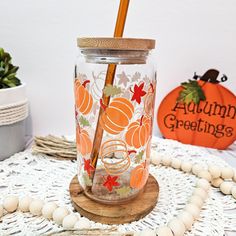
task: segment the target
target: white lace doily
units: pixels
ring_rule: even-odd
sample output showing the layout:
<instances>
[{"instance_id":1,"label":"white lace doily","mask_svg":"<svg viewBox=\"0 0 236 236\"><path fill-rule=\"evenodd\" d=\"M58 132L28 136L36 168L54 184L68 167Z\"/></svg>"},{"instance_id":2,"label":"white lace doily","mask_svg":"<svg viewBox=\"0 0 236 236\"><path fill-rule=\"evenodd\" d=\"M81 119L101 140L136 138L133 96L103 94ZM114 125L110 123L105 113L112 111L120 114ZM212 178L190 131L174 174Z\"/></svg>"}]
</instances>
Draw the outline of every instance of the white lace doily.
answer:
<instances>
[{"instance_id":1,"label":"white lace doily","mask_svg":"<svg viewBox=\"0 0 236 236\"><path fill-rule=\"evenodd\" d=\"M61 206L66 206L73 211L68 190L70 181L77 171L77 166L76 161L64 160L58 160L51 157L40 155L32 155L30 149L24 152L19 153L0 163L0 203L7 194L16 194L20 196L28 195L42 199L46 201L54 201ZM156 166L152 166L150 171L157 179L160 186L160 194L158 202L153 211L141 220L129 224L119 225L118 228L121 231L137 231L156 228L166 223L184 207L193 190L196 180L195 176L178 171L171 168ZM235 231L236 220L234 216L225 211L236 207L235 200L230 196L224 196L212 188L209 197L204 206L199 220L195 222L191 232L186 233L187 236L219 236L224 235L224 229ZM15 213L3 216L0 226L0 235L40 235L62 229L54 223L41 217L33 217L28 213L15 212ZM218 157L210 154L203 148L186 145L181 144L175 141L155 138L153 142L153 147L158 153L169 155L204 165L208 163L213 163L223 167L228 164ZM93 227L109 228L110 226L92 222Z\"/></svg>"}]
</instances>

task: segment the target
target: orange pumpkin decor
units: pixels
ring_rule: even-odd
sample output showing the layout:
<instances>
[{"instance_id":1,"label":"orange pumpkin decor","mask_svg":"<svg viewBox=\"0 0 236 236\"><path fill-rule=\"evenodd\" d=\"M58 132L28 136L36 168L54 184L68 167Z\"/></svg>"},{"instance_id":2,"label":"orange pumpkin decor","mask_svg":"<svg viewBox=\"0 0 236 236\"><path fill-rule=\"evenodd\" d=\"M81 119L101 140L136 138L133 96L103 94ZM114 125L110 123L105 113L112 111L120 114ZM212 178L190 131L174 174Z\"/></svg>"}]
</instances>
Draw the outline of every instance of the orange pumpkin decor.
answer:
<instances>
[{"instance_id":1,"label":"orange pumpkin decor","mask_svg":"<svg viewBox=\"0 0 236 236\"><path fill-rule=\"evenodd\" d=\"M133 122L129 125L128 130L125 137L127 144L136 148L139 148L145 145L147 142L151 134L151 118L144 116L142 116L141 119L136 120L138 121Z\"/></svg>"},{"instance_id":2,"label":"orange pumpkin decor","mask_svg":"<svg viewBox=\"0 0 236 236\"><path fill-rule=\"evenodd\" d=\"M194 79L186 83L182 83L182 86L176 88L167 95L160 104L157 117L159 127L164 137L180 141L183 143L221 149L225 149L236 140L236 96L231 92L220 84L217 78L219 74L219 71L213 69L208 71L198 80L199 76L194 75ZM225 81L227 77L223 75L221 82Z\"/></svg>"},{"instance_id":3,"label":"orange pumpkin decor","mask_svg":"<svg viewBox=\"0 0 236 236\"><path fill-rule=\"evenodd\" d=\"M150 89L149 87L148 92L145 98L144 105L144 110L147 116L152 117L154 110L155 96L155 92L153 84L150 84Z\"/></svg>"},{"instance_id":4,"label":"orange pumpkin decor","mask_svg":"<svg viewBox=\"0 0 236 236\"><path fill-rule=\"evenodd\" d=\"M85 155L91 152L92 148L92 142L87 131L83 129L78 125L77 126L76 130L76 134L77 150L83 155Z\"/></svg>"},{"instance_id":5,"label":"orange pumpkin decor","mask_svg":"<svg viewBox=\"0 0 236 236\"><path fill-rule=\"evenodd\" d=\"M134 110L133 104L128 100L125 98L118 97L120 98L114 98L110 103L108 107L105 107L101 100L100 99L100 103L104 110L105 110L102 115L100 120L100 124L103 128L106 131L111 134L118 134L126 128L129 124L131 118L132 118Z\"/></svg>"},{"instance_id":6,"label":"orange pumpkin decor","mask_svg":"<svg viewBox=\"0 0 236 236\"><path fill-rule=\"evenodd\" d=\"M149 174L148 169L146 165L146 161L143 163L142 163L134 168L131 172L130 177L130 187L137 189L142 189L146 183Z\"/></svg>"},{"instance_id":7,"label":"orange pumpkin decor","mask_svg":"<svg viewBox=\"0 0 236 236\"><path fill-rule=\"evenodd\" d=\"M88 114L91 111L93 103L93 99L91 95L86 88L86 85L91 81L87 80L86 80L81 84L80 80L76 79L75 82L75 100L77 109L84 115Z\"/></svg>"}]
</instances>

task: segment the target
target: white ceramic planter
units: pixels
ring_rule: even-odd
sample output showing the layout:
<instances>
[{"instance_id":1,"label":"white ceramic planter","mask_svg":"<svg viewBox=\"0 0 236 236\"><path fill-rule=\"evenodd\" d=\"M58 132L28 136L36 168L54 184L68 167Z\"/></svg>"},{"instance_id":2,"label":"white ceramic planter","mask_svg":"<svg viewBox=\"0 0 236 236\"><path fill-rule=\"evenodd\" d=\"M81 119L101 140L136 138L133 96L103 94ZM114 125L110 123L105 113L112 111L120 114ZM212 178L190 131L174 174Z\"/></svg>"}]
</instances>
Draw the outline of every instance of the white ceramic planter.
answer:
<instances>
[{"instance_id":1,"label":"white ceramic planter","mask_svg":"<svg viewBox=\"0 0 236 236\"><path fill-rule=\"evenodd\" d=\"M20 121L13 124L0 126L0 160L3 160L18 152L23 150L25 146L26 127L26 123L24 119L23 121ZM25 83L21 85L13 88L5 89L0 89L0 107L2 107L25 100L27 98L26 95L26 88Z\"/></svg>"}]
</instances>

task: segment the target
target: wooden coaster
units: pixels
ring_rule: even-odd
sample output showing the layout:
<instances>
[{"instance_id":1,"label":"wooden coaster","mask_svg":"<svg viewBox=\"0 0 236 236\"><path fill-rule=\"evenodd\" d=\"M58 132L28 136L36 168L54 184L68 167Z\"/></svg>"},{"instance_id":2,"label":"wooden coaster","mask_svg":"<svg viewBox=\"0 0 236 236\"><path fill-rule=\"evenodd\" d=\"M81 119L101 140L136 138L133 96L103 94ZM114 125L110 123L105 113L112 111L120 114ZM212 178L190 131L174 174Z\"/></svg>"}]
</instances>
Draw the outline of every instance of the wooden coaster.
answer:
<instances>
[{"instance_id":1,"label":"wooden coaster","mask_svg":"<svg viewBox=\"0 0 236 236\"><path fill-rule=\"evenodd\" d=\"M108 224L120 224L127 223L138 220L142 218L152 211L156 204L158 199L159 191L159 187L158 183L155 178L150 174L146 186L142 192L135 198L127 203L116 205L108 205L102 204L92 200L85 195L78 181L77 176L73 178L70 184L69 189L72 202L76 210L82 215L93 221Z\"/></svg>"}]
</instances>

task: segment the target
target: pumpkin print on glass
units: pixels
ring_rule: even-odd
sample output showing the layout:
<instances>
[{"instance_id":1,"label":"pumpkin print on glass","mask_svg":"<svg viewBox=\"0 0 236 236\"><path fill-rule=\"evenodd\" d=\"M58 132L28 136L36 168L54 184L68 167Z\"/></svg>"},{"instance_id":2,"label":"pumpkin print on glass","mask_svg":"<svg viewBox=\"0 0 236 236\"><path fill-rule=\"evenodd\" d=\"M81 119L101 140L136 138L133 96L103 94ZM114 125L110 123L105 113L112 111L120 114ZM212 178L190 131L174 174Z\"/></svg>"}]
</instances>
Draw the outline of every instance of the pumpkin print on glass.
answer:
<instances>
[{"instance_id":1,"label":"pumpkin print on glass","mask_svg":"<svg viewBox=\"0 0 236 236\"><path fill-rule=\"evenodd\" d=\"M177 140L183 143L208 147L219 149L225 149L236 140L236 96L229 90L220 84L217 78L219 74L219 71L212 69L206 72L203 76L194 76L195 80L191 80L174 89L164 98L159 107L157 118L158 124L162 134L166 138ZM221 82L224 82L226 77L224 75Z\"/></svg>"},{"instance_id":2,"label":"pumpkin print on glass","mask_svg":"<svg viewBox=\"0 0 236 236\"><path fill-rule=\"evenodd\" d=\"M83 155L89 154L91 152L92 148L92 142L87 131L83 129L78 125L77 124L76 132L76 136L77 150Z\"/></svg>"},{"instance_id":3,"label":"pumpkin print on glass","mask_svg":"<svg viewBox=\"0 0 236 236\"><path fill-rule=\"evenodd\" d=\"M77 144L78 154L81 155L80 175L79 179L84 189L90 189L89 196L99 202L104 203L123 202L131 199L137 196L146 183L149 173L148 168L148 164L150 157L152 124L155 95L155 80L150 80L148 76L140 73L136 73L132 75L127 74L123 71L118 73L114 84L103 87L106 73L96 71L88 75L78 76L79 80L75 81L77 133ZM103 129L103 136L100 147L98 151L97 163L95 164L92 154L95 147L94 143L97 121ZM105 105L105 99L109 99L108 105ZM100 118L98 119L100 111L101 113ZM91 85L88 79L88 77L91 81Z\"/></svg>"},{"instance_id":4,"label":"pumpkin print on glass","mask_svg":"<svg viewBox=\"0 0 236 236\"><path fill-rule=\"evenodd\" d=\"M105 131L111 134L118 134L126 128L129 124L134 112L134 107L132 103L128 100L125 98L120 97L118 98L114 98L110 103L108 107L102 107L105 111L102 116L100 121L100 125L104 128ZM103 106L102 101L101 102L101 106Z\"/></svg>"},{"instance_id":5,"label":"pumpkin print on glass","mask_svg":"<svg viewBox=\"0 0 236 236\"><path fill-rule=\"evenodd\" d=\"M125 137L126 139L127 144L136 148L139 148L145 145L147 142L151 134L151 118L144 116L141 117L141 118L136 121L131 123L128 128L128 130Z\"/></svg>"},{"instance_id":6,"label":"pumpkin print on glass","mask_svg":"<svg viewBox=\"0 0 236 236\"><path fill-rule=\"evenodd\" d=\"M86 115L91 111L93 103L93 98L89 92L86 88L87 84L91 82L89 80L85 80L82 84L81 81L78 79L76 79L75 82L75 95L76 99L75 100L77 109L84 115Z\"/></svg>"},{"instance_id":7,"label":"pumpkin print on glass","mask_svg":"<svg viewBox=\"0 0 236 236\"><path fill-rule=\"evenodd\" d=\"M137 166L131 171L130 178L130 186L133 188L138 189L142 189L146 183L148 177L149 171L148 173L148 168L146 166L146 162L144 162Z\"/></svg>"},{"instance_id":8,"label":"pumpkin print on glass","mask_svg":"<svg viewBox=\"0 0 236 236\"><path fill-rule=\"evenodd\" d=\"M144 105L144 109L147 116L152 117L153 115L154 110L155 94L154 86L151 82L149 89L148 88L148 92L145 98Z\"/></svg>"}]
</instances>

